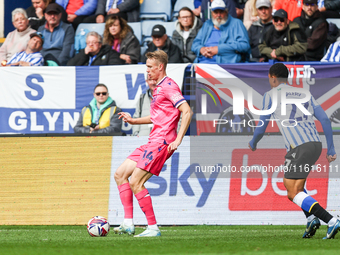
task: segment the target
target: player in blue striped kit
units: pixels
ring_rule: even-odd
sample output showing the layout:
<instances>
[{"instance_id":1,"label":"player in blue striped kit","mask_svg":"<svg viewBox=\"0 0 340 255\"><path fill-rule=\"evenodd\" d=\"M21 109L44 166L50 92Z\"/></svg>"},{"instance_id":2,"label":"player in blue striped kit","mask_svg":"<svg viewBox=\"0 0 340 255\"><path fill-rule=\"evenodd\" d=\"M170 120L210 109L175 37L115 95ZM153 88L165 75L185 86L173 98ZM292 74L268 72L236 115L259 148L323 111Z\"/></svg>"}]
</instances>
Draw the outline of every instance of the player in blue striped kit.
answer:
<instances>
[{"instance_id":1,"label":"player in blue striped kit","mask_svg":"<svg viewBox=\"0 0 340 255\"><path fill-rule=\"evenodd\" d=\"M323 109L310 94L309 92L301 89L293 88L287 84L288 70L284 64L280 63L276 63L270 68L268 77L272 89L264 95L263 102L263 110L269 110L276 106L275 111L271 114L261 115L262 125L257 126L254 133L253 138L249 143L249 148L255 152L257 144L263 136L268 125L271 116L277 121L280 131L283 136L287 150L285 165L284 184L287 190L288 198L303 210L307 218L307 226L302 238L308 238L314 235L320 224L319 218L328 224L328 230L325 239L332 239L340 229L340 221L331 215L312 197L307 194L304 189L305 182L311 168L320 156L322 149L322 144L313 119L312 115L307 115L308 112L314 115L321 123L326 137L327 145L327 159L329 163L336 159L336 155L334 147L332 130L330 121ZM281 103L284 103L281 98L281 93L285 93L286 100L286 114L281 112ZM311 97L308 101L304 99L307 95ZM300 110L299 103L305 101ZM302 111L304 107L305 112Z\"/></svg>"}]
</instances>

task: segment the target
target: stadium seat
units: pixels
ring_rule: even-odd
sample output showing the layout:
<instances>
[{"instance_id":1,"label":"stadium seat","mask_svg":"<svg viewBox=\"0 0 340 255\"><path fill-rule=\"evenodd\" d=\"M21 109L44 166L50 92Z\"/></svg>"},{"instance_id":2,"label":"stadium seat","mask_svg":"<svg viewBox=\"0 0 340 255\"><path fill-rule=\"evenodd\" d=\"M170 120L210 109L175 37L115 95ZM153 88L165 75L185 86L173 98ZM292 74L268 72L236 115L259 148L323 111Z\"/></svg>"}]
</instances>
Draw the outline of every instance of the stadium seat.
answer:
<instances>
[{"instance_id":1,"label":"stadium seat","mask_svg":"<svg viewBox=\"0 0 340 255\"><path fill-rule=\"evenodd\" d=\"M170 20L171 16L171 0L144 0L140 7L140 18L141 20L148 19L161 19L165 21L166 21Z\"/></svg>"},{"instance_id":2,"label":"stadium seat","mask_svg":"<svg viewBox=\"0 0 340 255\"><path fill-rule=\"evenodd\" d=\"M334 24L339 28L340 28L340 18L328 18L326 19L329 24L330 22Z\"/></svg>"},{"instance_id":3,"label":"stadium seat","mask_svg":"<svg viewBox=\"0 0 340 255\"><path fill-rule=\"evenodd\" d=\"M171 40L173 33L173 32L175 29L175 25L177 21L171 21L173 22L168 22L161 24L166 28L166 32L167 34L170 38Z\"/></svg>"},{"instance_id":4,"label":"stadium seat","mask_svg":"<svg viewBox=\"0 0 340 255\"><path fill-rule=\"evenodd\" d=\"M147 49L147 46L145 45L143 46L141 46L141 55L142 57L145 53Z\"/></svg>"},{"instance_id":5,"label":"stadium seat","mask_svg":"<svg viewBox=\"0 0 340 255\"><path fill-rule=\"evenodd\" d=\"M95 31L99 34L103 36L104 31L105 27L105 23L81 23L77 28L75 35L79 34L82 29L88 29L90 31Z\"/></svg>"},{"instance_id":6,"label":"stadium seat","mask_svg":"<svg viewBox=\"0 0 340 255\"><path fill-rule=\"evenodd\" d=\"M139 41L140 45L142 44L142 36L141 23L139 22L129 22L128 25L132 28L135 35Z\"/></svg>"},{"instance_id":7,"label":"stadium seat","mask_svg":"<svg viewBox=\"0 0 340 255\"><path fill-rule=\"evenodd\" d=\"M172 20L177 20L178 16L178 14L181 8L183 7L187 7L191 9L192 10L196 9L195 8L194 5L193 0L177 0L175 4L172 16Z\"/></svg>"}]
</instances>

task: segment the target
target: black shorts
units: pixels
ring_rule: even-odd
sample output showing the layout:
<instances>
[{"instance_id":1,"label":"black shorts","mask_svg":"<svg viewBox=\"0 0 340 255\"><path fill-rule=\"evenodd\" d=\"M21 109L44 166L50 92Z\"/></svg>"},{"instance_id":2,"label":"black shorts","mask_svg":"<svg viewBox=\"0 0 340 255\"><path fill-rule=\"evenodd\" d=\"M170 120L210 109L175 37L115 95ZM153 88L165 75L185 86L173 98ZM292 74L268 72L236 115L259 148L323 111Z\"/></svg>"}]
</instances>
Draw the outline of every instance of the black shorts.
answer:
<instances>
[{"instance_id":1,"label":"black shorts","mask_svg":"<svg viewBox=\"0 0 340 255\"><path fill-rule=\"evenodd\" d=\"M284 164L285 166L284 168L285 172L284 177L288 179L306 179L312 167L316 162L320 156L322 151L322 142L308 142L298 146L287 153L285 157L286 159Z\"/></svg>"}]
</instances>

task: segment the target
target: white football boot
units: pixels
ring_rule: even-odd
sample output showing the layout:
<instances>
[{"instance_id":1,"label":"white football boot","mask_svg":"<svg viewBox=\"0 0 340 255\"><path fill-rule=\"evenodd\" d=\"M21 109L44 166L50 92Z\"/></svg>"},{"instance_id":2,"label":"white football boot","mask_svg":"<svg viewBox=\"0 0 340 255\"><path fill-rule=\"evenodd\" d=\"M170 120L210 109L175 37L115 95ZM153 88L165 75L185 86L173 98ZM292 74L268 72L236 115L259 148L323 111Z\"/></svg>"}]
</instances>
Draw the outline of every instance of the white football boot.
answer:
<instances>
[{"instance_id":1,"label":"white football boot","mask_svg":"<svg viewBox=\"0 0 340 255\"><path fill-rule=\"evenodd\" d=\"M161 234L160 230L158 230L150 229L148 226L147 229L145 231L138 235L133 236L136 237L156 237L161 236Z\"/></svg>"},{"instance_id":2,"label":"white football boot","mask_svg":"<svg viewBox=\"0 0 340 255\"><path fill-rule=\"evenodd\" d=\"M135 233L135 226L133 225L129 225L131 226L125 225L123 222L119 227L115 227L113 230L115 234L123 234L134 235Z\"/></svg>"}]
</instances>

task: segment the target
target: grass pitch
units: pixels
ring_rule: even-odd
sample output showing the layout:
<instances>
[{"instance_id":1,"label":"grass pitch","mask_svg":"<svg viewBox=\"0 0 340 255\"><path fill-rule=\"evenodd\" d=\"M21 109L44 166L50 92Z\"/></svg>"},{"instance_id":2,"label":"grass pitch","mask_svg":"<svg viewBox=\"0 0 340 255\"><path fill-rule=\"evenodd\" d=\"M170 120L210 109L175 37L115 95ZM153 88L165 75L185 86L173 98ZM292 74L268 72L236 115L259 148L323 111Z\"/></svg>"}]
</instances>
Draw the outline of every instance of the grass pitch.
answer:
<instances>
[{"instance_id":1,"label":"grass pitch","mask_svg":"<svg viewBox=\"0 0 340 255\"><path fill-rule=\"evenodd\" d=\"M35 255L42 254L46 255L57 254L77 255L82 254L109 254L113 255L120 254L134 254L139 255L148 254L286 254L310 255L315 254L340 254L340 232L333 240L321 240L327 231L326 226L321 226L314 237L310 239L301 239L305 226L195 226L161 227L162 236L158 238L135 238L125 235L115 235L111 230L107 237L90 237L85 226L0 226L0 254L10 255L14 254L27 255ZM142 232L143 228L137 228L136 233Z\"/></svg>"}]
</instances>

